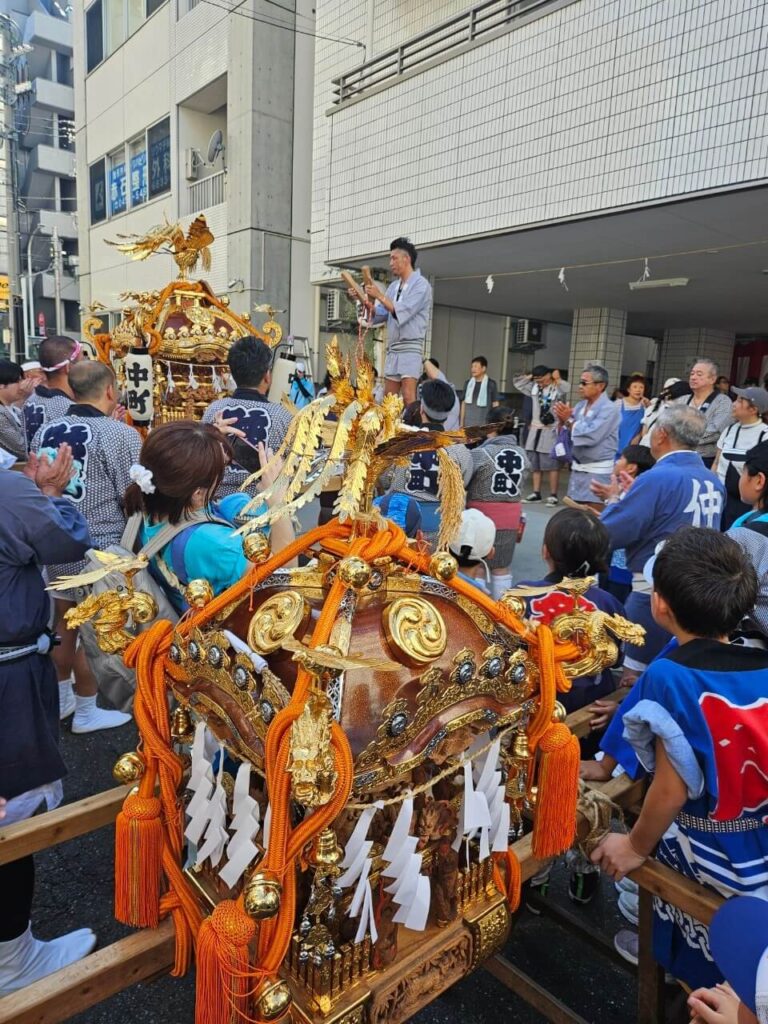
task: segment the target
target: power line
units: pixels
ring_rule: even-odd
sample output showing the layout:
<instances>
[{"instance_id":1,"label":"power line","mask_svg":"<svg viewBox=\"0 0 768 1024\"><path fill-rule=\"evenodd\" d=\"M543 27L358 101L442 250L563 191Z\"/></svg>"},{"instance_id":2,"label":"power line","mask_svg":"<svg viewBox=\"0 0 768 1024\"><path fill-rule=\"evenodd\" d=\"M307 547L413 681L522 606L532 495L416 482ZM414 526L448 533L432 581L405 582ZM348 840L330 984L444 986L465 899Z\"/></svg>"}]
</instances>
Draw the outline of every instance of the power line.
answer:
<instances>
[{"instance_id":1,"label":"power line","mask_svg":"<svg viewBox=\"0 0 768 1024\"><path fill-rule=\"evenodd\" d=\"M257 17L252 13L239 10L239 6L231 7L226 4L217 3L212 0L200 0L202 2L231 14L236 14L254 22L284 29L296 34L303 35L365 49L365 44L359 41L338 37L332 37L314 32L276 21L268 20L263 17Z\"/></svg>"}]
</instances>

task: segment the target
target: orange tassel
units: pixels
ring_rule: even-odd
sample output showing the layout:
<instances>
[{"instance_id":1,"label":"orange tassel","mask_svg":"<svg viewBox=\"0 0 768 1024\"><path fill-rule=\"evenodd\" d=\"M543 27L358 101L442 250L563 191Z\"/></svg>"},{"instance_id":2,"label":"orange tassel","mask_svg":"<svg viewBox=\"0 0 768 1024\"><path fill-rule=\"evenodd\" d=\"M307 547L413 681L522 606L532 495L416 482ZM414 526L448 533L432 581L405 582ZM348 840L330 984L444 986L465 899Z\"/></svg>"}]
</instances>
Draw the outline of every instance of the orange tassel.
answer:
<instances>
[{"instance_id":1,"label":"orange tassel","mask_svg":"<svg viewBox=\"0 0 768 1024\"><path fill-rule=\"evenodd\" d=\"M143 797L139 795L128 795L116 820L115 847L115 917L123 923L137 927L158 927L163 841L160 800L154 797Z\"/></svg>"},{"instance_id":2,"label":"orange tassel","mask_svg":"<svg viewBox=\"0 0 768 1024\"><path fill-rule=\"evenodd\" d=\"M248 945L255 938L256 926L238 901L222 900L209 917L204 920L198 933L197 948L195 1024L228 1024L238 1016L247 1018L248 994L256 973L250 969Z\"/></svg>"},{"instance_id":3,"label":"orange tassel","mask_svg":"<svg viewBox=\"0 0 768 1024\"><path fill-rule=\"evenodd\" d=\"M512 914L519 908L521 895L521 867L515 852L509 847L505 853L496 853L492 854L493 864L493 880L499 891L505 896L509 910ZM500 868L503 863L506 869L505 875Z\"/></svg>"},{"instance_id":4,"label":"orange tassel","mask_svg":"<svg viewBox=\"0 0 768 1024\"><path fill-rule=\"evenodd\" d=\"M540 762L538 778L538 794L536 805L532 843L532 853L538 860L558 855L571 846L575 838L580 750L578 741L565 724L552 724L539 742Z\"/></svg>"}]
</instances>

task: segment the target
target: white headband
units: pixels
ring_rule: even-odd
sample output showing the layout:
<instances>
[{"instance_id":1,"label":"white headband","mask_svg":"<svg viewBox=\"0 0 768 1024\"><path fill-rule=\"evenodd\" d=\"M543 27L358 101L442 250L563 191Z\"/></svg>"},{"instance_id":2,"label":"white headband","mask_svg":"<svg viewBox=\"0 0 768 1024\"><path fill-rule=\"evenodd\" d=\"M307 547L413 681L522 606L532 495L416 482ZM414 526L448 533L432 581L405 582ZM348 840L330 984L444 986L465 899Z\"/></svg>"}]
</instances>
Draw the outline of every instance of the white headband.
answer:
<instances>
[{"instance_id":1,"label":"white headband","mask_svg":"<svg viewBox=\"0 0 768 1024\"><path fill-rule=\"evenodd\" d=\"M139 464L132 464L129 470L129 476L132 481L136 483L144 494L153 494L156 490L153 480L153 476L152 471Z\"/></svg>"}]
</instances>

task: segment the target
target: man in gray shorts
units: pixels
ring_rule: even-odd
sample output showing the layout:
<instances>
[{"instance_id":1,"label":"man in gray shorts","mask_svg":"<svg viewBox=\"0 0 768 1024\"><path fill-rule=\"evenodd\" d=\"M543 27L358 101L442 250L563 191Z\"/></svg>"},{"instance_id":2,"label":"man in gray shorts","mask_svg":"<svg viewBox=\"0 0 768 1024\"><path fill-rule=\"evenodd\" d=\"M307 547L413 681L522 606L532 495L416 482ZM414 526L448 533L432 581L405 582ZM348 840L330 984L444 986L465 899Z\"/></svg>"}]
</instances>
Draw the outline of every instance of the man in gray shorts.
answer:
<instances>
[{"instance_id":1,"label":"man in gray shorts","mask_svg":"<svg viewBox=\"0 0 768 1024\"><path fill-rule=\"evenodd\" d=\"M556 506L560 470L566 466L565 461L550 457L550 453L555 443L558 425L553 410L555 403L565 401L569 393L569 385L561 379L559 371L543 365L534 366L532 373L513 377L513 387L532 398L532 419L525 446L532 472L533 490L523 501L530 502L542 502L541 484L543 472L549 474L550 495L545 502L550 506Z\"/></svg>"},{"instance_id":2,"label":"man in gray shorts","mask_svg":"<svg viewBox=\"0 0 768 1024\"><path fill-rule=\"evenodd\" d=\"M408 238L398 238L391 242L389 264L394 278L385 293L375 284L366 286L366 294L373 303L373 314L368 322L372 325L386 322L388 335L384 372L386 393L401 393L405 406L416 400L416 385L422 370L423 353L432 302L432 288L416 267L417 251Z\"/></svg>"}]
</instances>

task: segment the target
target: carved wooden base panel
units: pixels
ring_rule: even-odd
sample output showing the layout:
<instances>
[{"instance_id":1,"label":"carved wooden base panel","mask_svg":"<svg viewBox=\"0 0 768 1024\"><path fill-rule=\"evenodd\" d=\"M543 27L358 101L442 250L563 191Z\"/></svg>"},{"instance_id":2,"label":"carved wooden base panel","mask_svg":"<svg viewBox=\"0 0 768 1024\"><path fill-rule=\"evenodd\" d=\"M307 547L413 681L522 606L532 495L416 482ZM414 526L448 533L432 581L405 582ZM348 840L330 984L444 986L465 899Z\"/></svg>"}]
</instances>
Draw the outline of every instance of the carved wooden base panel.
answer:
<instances>
[{"instance_id":1,"label":"carved wooden base panel","mask_svg":"<svg viewBox=\"0 0 768 1024\"><path fill-rule=\"evenodd\" d=\"M464 917L443 928L433 928L424 933L409 933L401 928L400 955L392 967L370 975L347 992L324 1014L321 1008L292 977L287 977L295 996L291 1014L294 1024L398 1024L407 1020L470 972L480 963L504 944L509 932L511 919L503 898L498 894L473 904L464 911Z\"/></svg>"}]
</instances>

